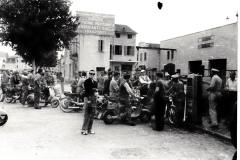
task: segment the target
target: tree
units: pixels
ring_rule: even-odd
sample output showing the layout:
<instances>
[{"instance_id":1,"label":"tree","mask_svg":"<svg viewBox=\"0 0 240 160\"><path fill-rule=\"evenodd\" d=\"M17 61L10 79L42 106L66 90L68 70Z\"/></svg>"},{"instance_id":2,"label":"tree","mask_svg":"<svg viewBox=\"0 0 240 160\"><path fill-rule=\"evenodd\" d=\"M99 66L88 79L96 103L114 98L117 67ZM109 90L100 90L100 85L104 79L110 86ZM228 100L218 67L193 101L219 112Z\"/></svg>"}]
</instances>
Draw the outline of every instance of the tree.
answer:
<instances>
[{"instance_id":1,"label":"tree","mask_svg":"<svg viewBox=\"0 0 240 160\"><path fill-rule=\"evenodd\" d=\"M52 64L56 64L57 55L56 51L65 48L69 48L70 43L71 39L77 35L78 18L71 15L69 8L71 4L69 0L1 0L0 5L0 41L5 45L9 45L15 50L18 55L22 56L25 61L30 64L34 62L34 64L46 66L52 66Z\"/></svg>"}]
</instances>

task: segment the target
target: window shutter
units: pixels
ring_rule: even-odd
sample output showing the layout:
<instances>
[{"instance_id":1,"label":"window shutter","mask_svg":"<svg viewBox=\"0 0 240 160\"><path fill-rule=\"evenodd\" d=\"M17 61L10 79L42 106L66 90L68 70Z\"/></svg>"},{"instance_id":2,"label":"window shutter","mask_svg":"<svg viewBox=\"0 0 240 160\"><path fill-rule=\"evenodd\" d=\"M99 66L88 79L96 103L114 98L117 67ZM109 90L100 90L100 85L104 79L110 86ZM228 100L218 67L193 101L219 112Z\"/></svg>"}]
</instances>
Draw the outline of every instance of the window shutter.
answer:
<instances>
[{"instance_id":1,"label":"window shutter","mask_svg":"<svg viewBox=\"0 0 240 160\"><path fill-rule=\"evenodd\" d=\"M135 53L134 52L135 50L133 45L131 48L131 54L133 57Z\"/></svg>"},{"instance_id":2,"label":"window shutter","mask_svg":"<svg viewBox=\"0 0 240 160\"><path fill-rule=\"evenodd\" d=\"M101 40L101 52L105 51L104 50L104 40Z\"/></svg>"},{"instance_id":3,"label":"window shutter","mask_svg":"<svg viewBox=\"0 0 240 160\"><path fill-rule=\"evenodd\" d=\"M124 46L124 55L127 55L127 46Z\"/></svg>"},{"instance_id":4,"label":"window shutter","mask_svg":"<svg viewBox=\"0 0 240 160\"><path fill-rule=\"evenodd\" d=\"M101 40L98 40L98 50L100 53L101 49Z\"/></svg>"}]
</instances>

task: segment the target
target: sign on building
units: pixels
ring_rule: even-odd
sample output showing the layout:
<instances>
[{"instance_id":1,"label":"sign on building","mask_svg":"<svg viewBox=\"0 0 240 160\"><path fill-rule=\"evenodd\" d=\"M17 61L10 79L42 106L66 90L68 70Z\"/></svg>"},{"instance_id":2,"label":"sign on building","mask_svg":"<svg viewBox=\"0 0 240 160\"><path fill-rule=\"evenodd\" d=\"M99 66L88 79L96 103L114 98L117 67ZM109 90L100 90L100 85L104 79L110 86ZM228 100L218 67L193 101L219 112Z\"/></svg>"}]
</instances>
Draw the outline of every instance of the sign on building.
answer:
<instances>
[{"instance_id":1,"label":"sign on building","mask_svg":"<svg viewBox=\"0 0 240 160\"><path fill-rule=\"evenodd\" d=\"M98 35L109 36L113 36L114 34L114 28L115 20L114 15L104 14L93 13L87 12L82 12L78 11L77 14L78 18L79 16L79 21L80 23L78 28L78 32L81 34L87 34Z\"/></svg>"}]
</instances>

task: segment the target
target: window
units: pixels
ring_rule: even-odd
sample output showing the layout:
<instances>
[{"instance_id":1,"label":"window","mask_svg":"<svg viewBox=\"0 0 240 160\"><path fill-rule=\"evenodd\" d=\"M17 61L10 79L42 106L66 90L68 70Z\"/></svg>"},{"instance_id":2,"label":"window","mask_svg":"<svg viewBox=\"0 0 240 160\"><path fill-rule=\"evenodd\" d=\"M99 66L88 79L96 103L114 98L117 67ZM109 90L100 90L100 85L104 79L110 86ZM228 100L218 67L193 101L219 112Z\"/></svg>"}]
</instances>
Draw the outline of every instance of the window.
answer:
<instances>
[{"instance_id":1,"label":"window","mask_svg":"<svg viewBox=\"0 0 240 160\"><path fill-rule=\"evenodd\" d=\"M208 41L213 40L213 37L215 36L204 36L206 37L202 37L198 39L198 42L204 42Z\"/></svg>"},{"instance_id":2,"label":"window","mask_svg":"<svg viewBox=\"0 0 240 160\"><path fill-rule=\"evenodd\" d=\"M3 62L5 62L5 59L3 59Z\"/></svg>"},{"instance_id":3,"label":"window","mask_svg":"<svg viewBox=\"0 0 240 160\"><path fill-rule=\"evenodd\" d=\"M104 41L102 40L98 40L98 50L99 52L103 52L104 50Z\"/></svg>"},{"instance_id":4,"label":"window","mask_svg":"<svg viewBox=\"0 0 240 160\"><path fill-rule=\"evenodd\" d=\"M128 34L128 39L132 39L132 34Z\"/></svg>"},{"instance_id":5,"label":"window","mask_svg":"<svg viewBox=\"0 0 240 160\"><path fill-rule=\"evenodd\" d=\"M20 61L23 63L26 61L22 60Z\"/></svg>"},{"instance_id":6,"label":"window","mask_svg":"<svg viewBox=\"0 0 240 160\"><path fill-rule=\"evenodd\" d=\"M137 53L137 62L139 59L139 53Z\"/></svg>"},{"instance_id":7,"label":"window","mask_svg":"<svg viewBox=\"0 0 240 160\"><path fill-rule=\"evenodd\" d=\"M148 60L147 59L147 53L145 51L144 56L144 61Z\"/></svg>"},{"instance_id":8,"label":"window","mask_svg":"<svg viewBox=\"0 0 240 160\"><path fill-rule=\"evenodd\" d=\"M167 51L167 60L171 59L170 58L170 51Z\"/></svg>"},{"instance_id":9,"label":"window","mask_svg":"<svg viewBox=\"0 0 240 160\"><path fill-rule=\"evenodd\" d=\"M207 48L213 47L214 45L214 37L212 34L211 36L207 36L199 38L198 41L198 49Z\"/></svg>"},{"instance_id":10,"label":"window","mask_svg":"<svg viewBox=\"0 0 240 160\"><path fill-rule=\"evenodd\" d=\"M175 58L174 57L174 50L172 50L171 53L171 59Z\"/></svg>"},{"instance_id":11,"label":"window","mask_svg":"<svg viewBox=\"0 0 240 160\"><path fill-rule=\"evenodd\" d=\"M120 70L119 66L116 66L114 67L115 71L120 71Z\"/></svg>"},{"instance_id":12,"label":"window","mask_svg":"<svg viewBox=\"0 0 240 160\"><path fill-rule=\"evenodd\" d=\"M115 55L122 55L122 46L120 45L115 45Z\"/></svg>"},{"instance_id":13,"label":"window","mask_svg":"<svg viewBox=\"0 0 240 160\"><path fill-rule=\"evenodd\" d=\"M110 45L110 59L112 59L112 55L114 54L114 45Z\"/></svg>"},{"instance_id":14,"label":"window","mask_svg":"<svg viewBox=\"0 0 240 160\"><path fill-rule=\"evenodd\" d=\"M134 54L134 46L124 46L124 55L129 55L133 56Z\"/></svg>"},{"instance_id":15,"label":"window","mask_svg":"<svg viewBox=\"0 0 240 160\"><path fill-rule=\"evenodd\" d=\"M140 61L142 61L142 53L140 53Z\"/></svg>"},{"instance_id":16,"label":"window","mask_svg":"<svg viewBox=\"0 0 240 160\"><path fill-rule=\"evenodd\" d=\"M120 33L115 33L116 38L120 38Z\"/></svg>"},{"instance_id":17,"label":"window","mask_svg":"<svg viewBox=\"0 0 240 160\"><path fill-rule=\"evenodd\" d=\"M213 41L212 43L206 43L198 45L198 49L207 48L215 46L214 45Z\"/></svg>"}]
</instances>

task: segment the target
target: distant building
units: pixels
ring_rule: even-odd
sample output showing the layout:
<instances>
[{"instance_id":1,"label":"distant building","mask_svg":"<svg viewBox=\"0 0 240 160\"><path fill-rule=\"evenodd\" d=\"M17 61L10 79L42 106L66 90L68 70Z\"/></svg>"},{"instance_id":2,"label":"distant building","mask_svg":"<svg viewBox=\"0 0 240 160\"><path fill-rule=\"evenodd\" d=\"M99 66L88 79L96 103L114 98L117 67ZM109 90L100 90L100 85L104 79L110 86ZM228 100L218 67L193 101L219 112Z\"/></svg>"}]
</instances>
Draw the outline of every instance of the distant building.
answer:
<instances>
[{"instance_id":1,"label":"distant building","mask_svg":"<svg viewBox=\"0 0 240 160\"><path fill-rule=\"evenodd\" d=\"M18 56L19 55L15 55L13 56L9 56L6 61L5 66L6 69L16 71L29 70L33 68L31 67L27 64L25 62L22 57Z\"/></svg>"},{"instance_id":2,"label":"distant building","mask_svg":"<svg viewBox=\"0 0 240 160\"><path fill-rule=\"evenodd\" d=\"M79 71L88 71L92 69L96 71L98 75L101 71L106 71L109 69L122 72L123 71L131 72L135 68L137 63L136 58L136 32L129 27L125 25L121 25L115 24L115 19L114 15L95 13L78 11L77 14L80 24L78 28L78 35L72 40L71 44L70 49L65 51L64 64L65 73L66 73L65 79L71 80Z\"/></svg>"},{"instance_id":3,"label":"distant building","mask_svg":"<svg viewBox=\"0 0 240 160\"><path fill-rule=\"evenodd\" d=\"M111 70L116 71L123 72L127 72L131 74L132 72L136 67L137 63L136 44L136 32L128 26L126 25L115 24L115 30L114 28L115 34L113 40L110 47L110 57L109 62L110 60L110 66Z\"/></svg>"},{"instance_id":4,"label":"distant building","mask_svg":"<svg viewBox=\"0 0 240 160\"><path fill-rule=\"evenodd\" d=\"M6 69L6 62L8 57L8 53L2 52L0 52L0 69Z\"/></svg>"},{"instance_id":5,"label":"distant building","mask_svg":"<svg viewBox=\"0 0 240 160\"><path fill-rule=\"evenodd\" d=\"M161 47L166 48L175 48L177 51L161 51L160 56L161 63L160 64L160 68L167 70L170 68L174 68L174 70L179 72L182 74L197 73L206 76L210 73L207 71L212 68L216 68L220 70L222 78L228 73L225 71L233 70L237 70L237 58L238 38L237 23L233 23L227 25L221 26L198 32L174 38L161 41L160 43Z\"/></svg>"},{"instance_id":6,"label":"distant building","mask_svg":"<svg viewBox=\"0 0 240 160\"><path fill-rule=\"evenodd\" d=\"M138 67L142 69L156 70L160 70L160 44L148 43L142 42L141 41L137 47L137 55Z\"/></svg>"}]
</instances>

